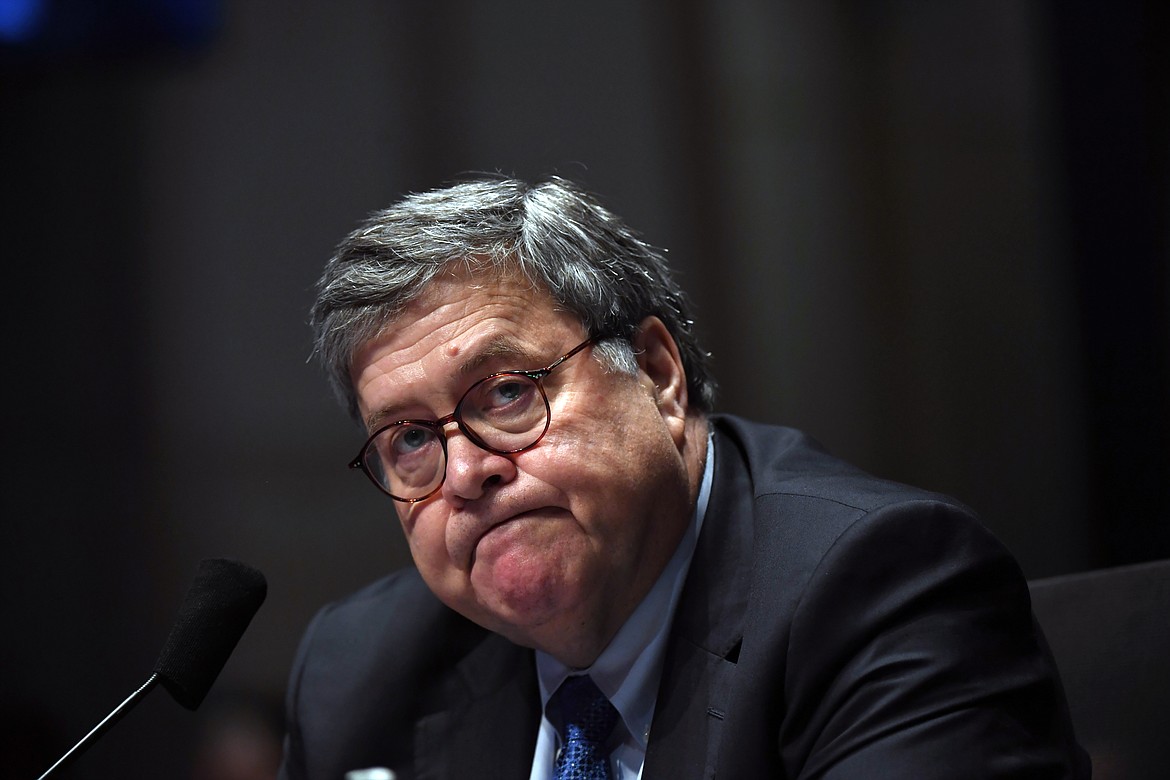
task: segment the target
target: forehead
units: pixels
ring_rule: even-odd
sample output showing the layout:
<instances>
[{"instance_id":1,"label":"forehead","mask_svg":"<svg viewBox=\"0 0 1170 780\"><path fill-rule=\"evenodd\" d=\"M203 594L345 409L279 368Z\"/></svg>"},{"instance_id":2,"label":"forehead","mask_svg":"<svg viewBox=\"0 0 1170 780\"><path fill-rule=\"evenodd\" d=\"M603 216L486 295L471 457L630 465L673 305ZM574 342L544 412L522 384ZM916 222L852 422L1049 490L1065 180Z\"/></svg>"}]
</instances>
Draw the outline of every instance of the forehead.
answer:
<instances>
[{"instance_id":1,"label":"forehead","mask_svg":"<svg viewBox=\"0 0 1170 780\"><path fill-rule=\"evenodd\" d=\"M573 337L585 333L577 318L557 305L547 292L525 280L450 275L434 280L381 333L358 350L351 365L351 375L362 415L369 422L375 412L381 419L426 391L431 395L492 370L539 367L538 362L553 360Z\"/></svg>"}]
</instances>

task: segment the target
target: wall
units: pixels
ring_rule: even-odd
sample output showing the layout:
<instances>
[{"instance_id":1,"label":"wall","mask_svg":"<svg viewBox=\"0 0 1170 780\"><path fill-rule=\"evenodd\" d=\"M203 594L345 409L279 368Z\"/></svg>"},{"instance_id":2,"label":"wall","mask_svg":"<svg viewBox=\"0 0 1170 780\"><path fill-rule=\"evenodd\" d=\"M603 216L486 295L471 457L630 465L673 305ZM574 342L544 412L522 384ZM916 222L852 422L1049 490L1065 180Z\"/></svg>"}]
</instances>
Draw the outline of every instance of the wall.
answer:
<instances>
[{"instance_id":1,"label":"wall","mask_svg":"<svg viewBox=\"0 0 1170 780\"><path fill-rule=\"evenodd\" d=\"M695 301L722 386L720 409L801 427L873 472L952 493L976 508L1033 577L1170 555L1166 521L1168 328L1165 53L1142 3L1058 11L1043 3L768 3L762 2L596 3L575 10L543 4L350 0L327 4L211 3L213 24L194 42L81 50L62 45L36 55L6 47L0 60L0 141L9 367L5 418L3 622L14 629L3 658L5 723L15 776L41 771L146 677L199 558L240 557L267 573L271 593L203 710L192 717L157 692L77 766L75 777L186 777L199 740L240 701L264 717L280 696L300 631L319 605L409 561L387 502L343 467L361 441L310 362L306 316L316 275L336 242L368 211L472 169L577 178L669 254Z\"/></svg>"}]
</instances>

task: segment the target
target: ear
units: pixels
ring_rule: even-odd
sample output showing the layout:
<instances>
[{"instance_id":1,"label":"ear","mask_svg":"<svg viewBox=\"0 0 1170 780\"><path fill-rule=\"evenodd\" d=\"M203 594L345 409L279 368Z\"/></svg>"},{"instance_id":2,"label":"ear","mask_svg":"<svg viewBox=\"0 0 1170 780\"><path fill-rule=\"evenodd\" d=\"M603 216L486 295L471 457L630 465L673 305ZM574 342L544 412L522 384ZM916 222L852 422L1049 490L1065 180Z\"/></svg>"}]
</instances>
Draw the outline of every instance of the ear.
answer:
<instances>
[{"instance_id":1,"label":"ear","mask_svg":"<svg viewBox=\"0 0 1170 780\"><path fill-rule=\"evenodd\" d=\"M640 370L641 380L653 394L656 403L677 446L681 448L685 438L685 429L688 407L687 380L680 353L674 339L662 321L657 316L649 316L642 321L632 339L632 343Z\"/></svg>"}]
</instances>

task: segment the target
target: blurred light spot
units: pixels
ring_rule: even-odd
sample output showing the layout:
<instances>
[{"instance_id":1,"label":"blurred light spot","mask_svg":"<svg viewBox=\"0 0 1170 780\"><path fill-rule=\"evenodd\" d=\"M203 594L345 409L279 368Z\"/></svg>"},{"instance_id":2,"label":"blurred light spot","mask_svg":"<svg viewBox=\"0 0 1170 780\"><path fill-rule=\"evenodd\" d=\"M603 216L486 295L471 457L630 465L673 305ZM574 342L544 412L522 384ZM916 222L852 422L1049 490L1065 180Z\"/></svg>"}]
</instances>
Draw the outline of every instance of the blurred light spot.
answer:
<instances>
[{"instance_id":1,"label":"blurred light spot","mask_svg":"<svg viewBox=\"0 0 1170 780\"><path fill-rule=\"evenodd\" d=\"M26 40L34 36L44 13L44 3L40 0L0 0L0 39L9 42L18 42Z\"/></svg>"}]
</instances>

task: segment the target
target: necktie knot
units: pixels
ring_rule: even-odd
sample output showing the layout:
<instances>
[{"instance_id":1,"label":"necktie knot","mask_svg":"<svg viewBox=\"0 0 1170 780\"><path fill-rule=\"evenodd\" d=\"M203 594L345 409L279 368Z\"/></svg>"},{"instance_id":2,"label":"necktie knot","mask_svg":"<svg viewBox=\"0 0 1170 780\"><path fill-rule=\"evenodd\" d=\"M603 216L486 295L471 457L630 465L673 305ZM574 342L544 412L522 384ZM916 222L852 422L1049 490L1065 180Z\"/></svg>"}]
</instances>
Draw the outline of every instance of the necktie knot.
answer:
<instances>
[{"instance_id":1,"label":"necktie knot","mask_svg":"<svg viewBox=\"0 0 1170 780\"><path fill-rule=\"evenodd\" d=\"M562 725L562 749L555 763L555 780L613 780L605 744L618 719L617 711L588 675L568 677L550 699L550 706L559 708Z\"/></svg>"}]
</instances>

